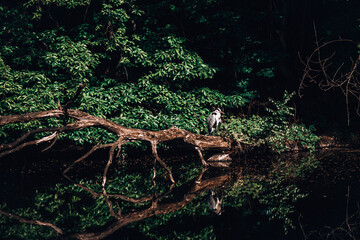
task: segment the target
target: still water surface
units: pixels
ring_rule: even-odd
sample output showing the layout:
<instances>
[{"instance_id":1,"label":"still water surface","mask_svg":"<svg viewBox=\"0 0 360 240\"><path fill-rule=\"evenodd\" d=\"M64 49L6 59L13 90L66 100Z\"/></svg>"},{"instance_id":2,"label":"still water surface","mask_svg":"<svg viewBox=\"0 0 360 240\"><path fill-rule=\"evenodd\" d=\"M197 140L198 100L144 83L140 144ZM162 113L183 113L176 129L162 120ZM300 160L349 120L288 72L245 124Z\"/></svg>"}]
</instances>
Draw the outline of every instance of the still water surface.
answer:
<instances>
[{"instance_id":1,"label":"still water surface","mask_svg":"<svg viewBox=\"0 0 360 240\"><path fill-rule=\"evenodd\" d=\"M156 181L152 181L151 161L142 165L142 171L137 171L139 164L128 165L123 162L115 163L109 173L107 193L116 214L121 210L120 214L94 226L88 225L78 232L103 236L107 239L360 239L360 217L358 206L360 198L360 151L347 149L320 150L313 155L305 153L263 157L248 156L236 161L232 168L215 168L203 169L197 160L190 158L178 160L168 159L164 160L171 166L176 182L175 186L170 184L165 173L158 167ZM47 192L51 185L63 184L76 194L81 187L72 184L81 183L100 193L99 183L104 165L101 155L94 156L69 175L74 182L70 182L59 173L74 159L63 159L62 154L53 153L46 156L34 154L23 156L16 155L3 162L1 167L2 183L0 198L3 207L10 212L21 208L30 209L36 192ZM76 204L71 209L79 219L69 217L69 220L80 225L84 224L83 213L76 213L81 206ZM79 192L79 198L83 197L91 199L91 193L83 190ZM19 224L14 221L2 221L10 229ZM109 204L103 201L102 210L109 216ZM11 236L3 226L0 232L1 236ZM66 223L59 222L60 227L67 228ZM71 204L65 193L65 204ZM99 175L92 181L90 176ZM57 221L54 217L48 221Z\"/></svg>"}]
</instances>

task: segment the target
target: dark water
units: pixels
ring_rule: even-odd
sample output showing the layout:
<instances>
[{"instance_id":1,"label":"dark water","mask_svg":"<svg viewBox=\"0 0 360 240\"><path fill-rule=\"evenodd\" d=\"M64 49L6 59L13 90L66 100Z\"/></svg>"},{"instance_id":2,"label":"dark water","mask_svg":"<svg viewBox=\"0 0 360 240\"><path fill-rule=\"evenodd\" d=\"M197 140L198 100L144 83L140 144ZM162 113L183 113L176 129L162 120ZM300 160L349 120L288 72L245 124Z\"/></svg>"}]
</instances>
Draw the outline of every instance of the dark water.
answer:
<instances>
[{"instance_id":1,"label":"dark water","mask_svg":"<svg viewBox=\"0 0 360 240\"><path fill-rule=\"evenodd\" d=\"M81 188L73 183L84 183L93 190L101 194L101 180L107 159L106 152L98 152L75 168L70 174L71 182L63 176L62 171L87 149L63 149L45 153L35 150L20 153L3 159L1 163L1 175L0 204L2 210L17 213L22 209L37 209L34 216L53 223L64 229L70 235L74 233L86 234L90 233L110 239L359 239L360 219L358 204L360 199L360 151L345 149L337 149L318 151L313 157L306 153L298 154L284 154L280 156L244 156L229 168L215 168L203 169L196 155L175 156L163 154L163 159L172 168L176 184L172 186L166 174L158 165L155 185L152 179L152 156L132 160L130 155L124 160L115 161L109 170L108 177L109 184L108 193L121 194L121 198L111 199L111 206L116 210L121 207L122 214L112 218L109 212L109 205L104 200L99 208L99 200L93 200L90 192L77 190ZM1 217L0 239L40 239L44 236L53 236L50 230L43 235L20 224L16 221ZM59 194L63 189L51 190L49 204L55 197L64 198L58 208L54 207L49 213L36 205L37 196L46 193L56 184L63 186L65 193ZM221 205L220 216L209 208L209 195L213 191ZM101 209L102 213L86 214L79 209L85 206ZM79 199L71 209L72 213L67 216L69 208L62 205L69 205L74 194L78 194ZM51 214L62 214L72 225L85 226L79 230ZM84 218L100 222L86 225ZM27 231L27 235L8 232Z\"/></svg>"}]
</instances>

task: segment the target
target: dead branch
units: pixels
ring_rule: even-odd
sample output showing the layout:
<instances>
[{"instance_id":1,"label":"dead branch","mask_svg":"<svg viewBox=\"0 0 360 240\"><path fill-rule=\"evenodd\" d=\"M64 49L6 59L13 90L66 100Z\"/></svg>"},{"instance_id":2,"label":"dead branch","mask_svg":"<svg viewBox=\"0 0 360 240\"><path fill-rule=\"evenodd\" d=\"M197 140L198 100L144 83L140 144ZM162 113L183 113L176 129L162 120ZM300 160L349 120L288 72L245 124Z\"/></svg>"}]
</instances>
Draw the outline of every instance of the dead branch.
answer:
<instances>
[{"instance_id":1,"label":"dead branch","mask_svg":"<svg viewBox=\"0 0 360 240\"><path fill-rule=\"evenodd\" d=\"M231 149L231 144L230 140L221 137L198 135L182 129L175 128L165 129L167 130L154 131L128 128L117 124L104 118L97 117L79 110L70 109L66 110L55 109L47 111L22 114L23 115L16 115L0 116L0 126L12 123L26 122L38 119L52 117L68 117L76 121L61 127L46 128L38 129L31 131L15 141L14 143L0 146L0 149L11 148L8 151L0 152L0 157L18 151L23 148L30 145L39 144L43 142L49 141L56 137L58 132L81 130L90 127L100 127L118 135L121 141L132 141L137 140L150 142L152 146L152 152L155 158L168 173L171 181L174 182L174 180L170 169L165 162L160 159L157 152L157 144L163 142L180 139L196 148L198 152L202 149L203 150L215 149L216 150L227 150ZM13 147L26 139L32 134L42 132L57 132L49 136L38 140L26 142L17 147ZM114 143L99 146L95 146L87 153L82 157L78 159L63 172L65 173L77 163L83 160L99 148L115 146L116 147L120 140ZM203 165L207 165L203 157L201 160ZM200 151L199 157L202 156Z\"/></svg>"},{"instance_id":2,"label":"dead branch","mask_svg":"<svg viewBox=\"0 0 360 240\"><path fill-rule=\"evenodd\" d=\"M103 177L102 186L103 190L105 188L106 180L107 173L109 168L112 163L115 150L116 147L119 147L120 149L121 145L119 144L121 141L121 139L120 139L112 145L109 151L109 158L104 170Z\"/></svg>"},{"instance_id":3,"label":"dead branch","mask_svg":"<svg viewBox=\"0 0 360 240\"><path fill-rule=\"evenodd\" d=\"M30 141L22 144L14 148L7 151L1 152L0 154L0 158L4 156L20 150L24 148L25 147L32 145L35 145L52 140L53 139L57 136L57 132L54 132L54 133L50 135L37 140Z\"/></svg>"},{"instance_id":4,"label":"dead branch","mask_svg":"<svg viewBox=\"0 0 360 240\"><path fill-rule=\"evenodd\" d=\"M0 210L0 214L17 220L24 223L33 224L41 226L45 226L50 228L56 232L61 235L63 234L63 231L59 228L53 224L51 223L41 221L37 220L33 220L27 219L23 217L19 216L15 214L6 212L2 210Z\"/></svg>"},{"instance_id":5,"label":"dead branch","mask_svg":"<svg viewBox=\"0 0 360 240\"><path fill-rule=\"evenodd\" d=\"M93 146L88 152L76 160L67 168L63 171L64 176L75 164L76 164L82 161L92 154L94 152L99 149L110 147L113 145L112 142L111 144L97 145Z\"/></svg>"},{"instance_id":6,"label":"dead branch","mask_svg":"<svg viewBox=\"0 0 360 240\"><path fill-rule=\"evenodd\" d=\"M87 83L84 83L80 85L77 90L73 97L64 105L63 110L64 110L68 109L71 105L77 98L80 94L83 89L87 86Z\"/></svg>"},{"instance_id":7,"label":"dead branch","mask_svg":"<svg viewBox=\"0 0 360 240\"><path fill-rule=\"evenodd\" d=\"M336 68L334 63L335 61L336 51L334 51L327 57L323 57L323 52L327 49L331 48L334 44L345 43L350 43L351 45L356 47L357 43L353 40L340 38L320 44L320 40L318 38L315 25L314 24L315 44L315 48L309 56L304 59L299 55L300 62L304 65L303 75L300 81L298 92L299 96L303 97L302 90L308 86L304 83L307 81L317 84L320 89L324 91L329 91L330 89L339 88L345 97L348 125L350 125L349 97L350 95L357 99L358 104L357 111L360 117L359 108L360 110L360 88L359 73L355 70L359 67L360 57L359 53L355 61L350 58L350 63L349 70L344 69L344 65L349 65L343 62Z\"/></svg>"},{"instance_id":8,"label":"dead branch","mask_svg":"<svg viewBox=\"0 0 360 240\"><path fill-rule=\"evenodd\" d=\"M39 129L35 129L31 131L29 131L22 136L17 139L13 142L8 144L4 144L0 145L0 151L7 149L16 147L17 145L26 140L29 136L37 133L48 132L49 130L45 128L41 128Z\"/></svg>"},{"instance_id":9,"label":"dead branch","mask_svg":"<svg viewBox=\"0 0 360 240\"><path fill-rule=\"evenodd\" d=\"M195 147L195 149L198 153L200 159L204 167L205 166L206 168L207 164L206 161L205 161L201 151L199 147Z\"/></svg>"},{"instance_id":10,"label":"dead branch","mask_svg":"<svg viewBox=\"0 0 360 240\"><path fill-rule=\"evenodd\" d=\"M124 127L106 119L94 116L79 110L68 109L66 115L63 110L56 109L46 111L29 113L17 115L0 116L0 126L12 123L26 122L38 119L52 117L62 118L66 116L73 119L77 122L68 124L63 127L57 127L38 130L34 131L35 133L40 132L69 131L79 130L90 127L100 127L116 134L126 140L132 141L133 140L146 141L151 142L155 140L159 143L179 139L183 139L183 141L195 147L199 147L204 150L227 150L231 148L231 144L229 140L222 137L201 135L192 133L186 130L176 128L172 128L164 130L156 131L137 129Z\"/></svg>"},{"instance_id":11,"label":"dead branch","mask_svg":"<svg viewBox=\"0 0 360 240\"><path fill-rule=\"evenodd\" d=\"M42 150L40 151L43 152L44 152L50 149L54 146L57 141L60 134L61 133L54 132L57 133L55 138L54 138L52 142L49 146Z\"/></svg>"}]
</instances>

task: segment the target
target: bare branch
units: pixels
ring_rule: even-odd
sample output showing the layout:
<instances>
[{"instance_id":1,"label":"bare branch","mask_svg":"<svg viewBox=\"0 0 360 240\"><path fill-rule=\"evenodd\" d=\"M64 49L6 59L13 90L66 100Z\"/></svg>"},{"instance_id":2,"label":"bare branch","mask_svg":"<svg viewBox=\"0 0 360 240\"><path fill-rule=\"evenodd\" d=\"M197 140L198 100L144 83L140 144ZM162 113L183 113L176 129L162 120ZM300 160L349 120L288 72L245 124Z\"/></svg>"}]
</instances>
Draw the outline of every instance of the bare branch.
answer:
<instances>
[{"instance_id":1,"label":"bare branch","mask_svg":"<svg viewBox=\"0 0 360 240\"><path fill-rule=\"evenodd\" d=\"M41 226L45 226L50 228L56 232L61 235L63 234L63 231L59 228L53 224L51 223L41 221L37 220L33 220L27 219L25 218L12 213L9 213L2 210L0 210L0 214L4 215L8 217L12 218L24 223L33 224Z\"/></svg>"},{"instance_id":2,"label":"bare branch","mask_svg":"<svg viewBox=\"0 0 360 240\"><path fill-rule=\"evenodd\" d=\"M102 187L104 189L106 182L106 178L109 166L112 164L115 148L118 147L120 148L122 146L119 144L121 141L121 139L120 139L112 145L109 151L109 158L104 170L103 176Z\"/></svg>"},{"instance_id":3,"label":"bare branch","mask_svg":"<svg viewBox=\"0 0 360 240\"><path fill-rule=\"evenodd\" d=\"M96 198L100 196L102 194L100 194L85 186L81 184L76 183L76 182L67 175L65 174L63 174L64 177L75 185L83 189L91 194L93 198Z\"/></svg>"},{"instance_id":4,"label":"bare branch","mask_svg":"<svg viewBox=\"0 0 360 240\"><path fill-rule=\"evenodd\" d=\"M207 166L208 165L204 159L204 158L201 151L199 147L195 147L196 152L197 151L203 166Z\"/></svg>"},{"instance_id":5,"label":"bare branch","mask_svg":"<svg viewBox=\"0 0 360 240\"><path fill-rule=\"evenodd\" d=\"M40 151L43 152L44 152L50 149L54 146L57 141L60 134L61 133L58 133L52 142L49 146L42 150Z\"/></svg>"},{"instance_id":6,"label":"bare branch","mask_svg":"<svg viewBox=\"0 0 360 240\"><path fill-rule=\"evenodd\" d=\"M38 119L50 117L62 117L67 116L77 121L75 123L71 123L63 127L52 128L48 128L48 131L71 131L84 129L84 128L97 126L116 134L126 140L136 140L152 142L155 138L158 143L179 139L183 139L183 141L191 145L199 147L204 150L210 149L217 150L227 150L231 148L231 143L229 140L222 137L214 136L206 136L192 133L182 129L176 128L172 128L159 131L154 131L129 128L122 126L103 118L97 117L87 113L78 110L70 109L67 110L66 115L63 110L56 109L47 111L22 114L23 115L16 115L0 116L0 126L7 124L21 122L26 122Z\"/></svg>"},{"instance_id":7,"label":"bare branch","mask_svg":"<svg viewBox=\"0 0 360 240\"><path fill-rule=\"evenodd\" d=\"M63 171L63 174L65 174L76 164L82 161L88 157L94 152L99 149L105 148L113 146L113 143L110 144L98 145L93 146L88 152L76 160L67 168Z\"/></svg>"},{"instance_id":8,"label":"bare branch","mask_svg":"<svg viewBox=\"0 0 360 240\"><path fill-rule=\"evenodd\" d=\"M324 91L327 91L331 89L338 88L342 91L345 97L346 103L347 117L348 125L350 125L349 95L350 94L354 96L358 100L358 104L360 107L360 91L358 91L359 85L358 75L356 70L359 64L360 54L355 62L350 57L351 63L351 68L348 73L344 68L345 62L341 63L336 69L332 69L336 52L335 50L327 57L322 57L322 52L324 48L336 43L350 43L355 46L358 45L354 41L347 39L343 39L341 38L320 44L317 34L316 28L314 23L315 42L316 48L304 61L299 53L300 62L304 65L303 75L300 81L298 92L299 96L302 97L301 91L306 87L305 80L318 84L319 88Z\"/></svg>"},{"instance_id":9,"label":"bare branch","mask_svg":"<svg viewBox=\"0 0 360 240\"><path fill-rule=\"evenodd\" d=\"M87 85L87 83L84 83L80 85L77 90L73 97L64 105L63 110L64 110L68 109L73 102L74 102L81 92Z\"/></svg>"},{"instance_id":10,"label":"bare branch","mask_svg":"<svg viewBox=\"0 0 360 240\"><path fill-rule=\"evenodd\" d=\"M29 131L19 138L17 139L13 142L8 144L4 144L0 145L0 151L6 149L10 148L10 149L16 146L27 139L30 135L38 133L47 132L49 132L49 129L47 128L39 128L41 129L36 129Z\"/></svg>"},{"instance_id":11,"label":"bare branch","mask_svg":"<svg viewBox=\"0 0 360 240\"><path fill-rule=\"evenodd\" d=\"M0 158L7 155L20 150L24 148L25 147L32 145L35 145L52 140L53 139L57 136L57 132L54 132L54 133L50 135L37 140L27 142L22 144L17 147L4 152L0 153Z\"/></svg>"}]
</instances>

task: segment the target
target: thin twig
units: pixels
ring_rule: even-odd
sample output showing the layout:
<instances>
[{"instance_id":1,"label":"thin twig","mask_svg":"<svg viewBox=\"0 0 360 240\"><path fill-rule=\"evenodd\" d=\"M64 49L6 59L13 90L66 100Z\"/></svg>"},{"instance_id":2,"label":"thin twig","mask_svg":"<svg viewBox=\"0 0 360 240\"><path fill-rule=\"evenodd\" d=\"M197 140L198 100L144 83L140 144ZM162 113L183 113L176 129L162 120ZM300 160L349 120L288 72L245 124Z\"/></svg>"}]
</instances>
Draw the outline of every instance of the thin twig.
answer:
<instances>
[{"instance_id":1,"label":"thin twig","mask_svg":"<svg viewBox=\"0 0 360 240\"><path fill-rule=\"evenodd\" d=\"M347 190L347 194L346 209L346 217L345 221L348 229L351 233L352 231L352 230L349 224L349 212L348 214L349 202L350 190L350 188L349 184Z\"/></svg>"},{"instance_id":2,"label":"thin twig","mask_svg":"<svg viewBox=\"0 0 360 240\"><path fill-rule=\"evenodd\" d=\"M82 161L92 154L94 152L99 149L105 148L113 146L113 143L109 143L111 144L97 145L93 146L88 152L76 160L67 168L63 171L63 174L65 174L76 164Z\"/></svg>"}]
</instances>

